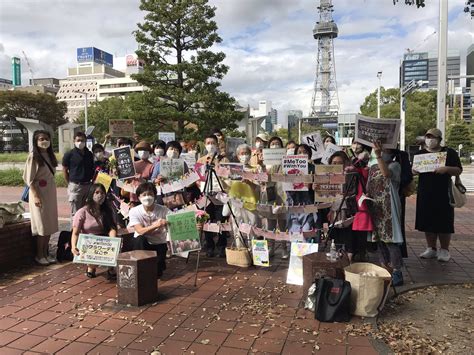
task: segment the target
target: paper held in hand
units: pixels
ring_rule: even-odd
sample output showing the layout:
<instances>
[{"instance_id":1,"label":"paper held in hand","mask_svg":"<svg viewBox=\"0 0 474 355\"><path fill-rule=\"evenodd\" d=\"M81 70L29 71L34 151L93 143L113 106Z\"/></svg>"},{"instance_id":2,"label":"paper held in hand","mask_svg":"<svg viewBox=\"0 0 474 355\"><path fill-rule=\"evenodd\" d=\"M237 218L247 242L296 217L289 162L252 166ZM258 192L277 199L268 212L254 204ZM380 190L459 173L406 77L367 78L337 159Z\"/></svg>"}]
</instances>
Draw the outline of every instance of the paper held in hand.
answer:
<instances>
[{"instance_id":1,"label":"paper held in hand","mask_svg":"<svg viewBox=\"0 0 474 355\"><path fill-rule=\"evenodd\" d=\"M388 148L393 149L397 148L397 144L399 135L401 121L398 119L379 119L366 117L361 115L357 115L355 125L355 140L360 143L373 147L373 142L377 140L381 141L383 148Z\"/></svg>"},{"instance_id":2,"label":"paper held in hand","mask_svg":"<svg viewBox=\"0 0 474 355\"><path fill-rule=\"evenodd\" d=\"M438 168L446 165L447 152L436 152L438 153L433 153L419 154L414 156L412 169L420 173L433 172Z\"/></svg>"},{"instance_id":3,"label":"paper held in hand","mask_svg":"<svg viewBox=\"0 0 474 355\"><path fill-rule=\"evenodd\" d=\"M311 147L312 151L312 155L311 159L313 160L317 159L322 158L324 153L325 149L321 135L320 131L317 131L303 136L301 140L302 143L306 144Z\"/></svg>"},{"instance_id":4,"label":"paper held in hand","mask_svg":"<svg viewBox=\"0 0 474 355\"><path fill-rule=\"evenodd\" d=\"M117 263L117 258L120 251L122 238L118 238L102 236L98 236L90 234L79 234L77 245L80 255L74 257L73 263L79 263L114 267Z\"/></svg>"}]
</instances>

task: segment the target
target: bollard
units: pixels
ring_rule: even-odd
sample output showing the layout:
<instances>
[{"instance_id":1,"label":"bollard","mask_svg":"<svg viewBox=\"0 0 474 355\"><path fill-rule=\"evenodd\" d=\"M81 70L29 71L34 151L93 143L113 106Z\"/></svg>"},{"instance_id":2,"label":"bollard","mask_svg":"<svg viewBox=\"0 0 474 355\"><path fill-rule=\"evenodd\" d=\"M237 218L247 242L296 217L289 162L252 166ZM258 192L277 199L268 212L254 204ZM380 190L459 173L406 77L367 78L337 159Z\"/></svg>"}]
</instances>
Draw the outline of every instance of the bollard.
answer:
<instances>
[{"instance_id":1,"label":"bollard","mask_svg":"<svg viewBox=\"0 0 474 355\"><path fill-rule=\"evenodd\" d=\"M148 303L152 303L156 301L158 296L157 277L157 255L155 251L136 250L119 254L117 261L118 304L129 304L135 306L141 306Z\"/></svg>"}]
</instances>

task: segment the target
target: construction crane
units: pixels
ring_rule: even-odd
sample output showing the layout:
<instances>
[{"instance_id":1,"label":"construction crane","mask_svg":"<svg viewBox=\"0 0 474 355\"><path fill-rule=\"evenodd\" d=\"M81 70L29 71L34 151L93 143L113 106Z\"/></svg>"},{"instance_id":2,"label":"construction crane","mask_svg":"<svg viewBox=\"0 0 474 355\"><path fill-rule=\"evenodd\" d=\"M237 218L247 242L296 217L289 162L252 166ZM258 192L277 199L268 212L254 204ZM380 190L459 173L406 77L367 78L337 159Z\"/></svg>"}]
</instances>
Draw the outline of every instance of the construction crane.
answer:
<instances>
[{"instance_id":1,"label":"construction crane","mask_svg":"<svg viewBox=\"0 0 474 355\"><path fill-rule=\"evenodd\" d=\"M34 76L33 71L27 56L25 52L25 51L22 50L23 55L28 67L30 74L30 81L31 81L30 85L34 85Z\"/></svg>"}]
</instances>

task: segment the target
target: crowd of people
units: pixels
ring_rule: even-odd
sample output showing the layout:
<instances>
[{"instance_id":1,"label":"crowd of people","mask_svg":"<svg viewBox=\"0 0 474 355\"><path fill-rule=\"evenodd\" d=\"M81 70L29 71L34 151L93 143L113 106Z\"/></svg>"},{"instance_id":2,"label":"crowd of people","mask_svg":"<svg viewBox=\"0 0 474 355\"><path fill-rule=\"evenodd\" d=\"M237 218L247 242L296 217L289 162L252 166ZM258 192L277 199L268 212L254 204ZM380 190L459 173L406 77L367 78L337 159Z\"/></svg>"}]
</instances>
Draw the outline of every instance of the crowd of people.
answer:
<instances>
[{"instance_id":1,"label":"crowd of people","mask_svg":"<svg viewBox=\"0 0 474 355\"><path fill-rule=\"evenodd\" d=\"M263 149L286 148L286 154L304 156L308 161L308 173L313 174L321 159L312 160L313 152L311 147L291 140L285 143L281 137L270 137L265 133L258 134L253 142L239 145L231 155L227 150L225 135L215 128L202 141L157 141L152 143L137 139L118 138L114 147L130 146L134 152L135 176L127 181L137 189L130 193L113 182L109 191L95 181L98 171L114 176L116 168L111 159L111 138L107 135L104 144L95 143L90 151L86 146L86 135L80 131L74 135L74 147L62 158L62 171L68 185L67 190L72 219L72 252L78 256L77 241L80 233L115 237L119 228L128 227L134 230L134 249L157 251L159 278L166 268L167 246L167 214L197 200L203 193L204 183L198 182L179 191L165 194L158 188L167 181L160 168L162 159L178 159L184 153L195 157L196 163L204 165L234 162L242 164L244 171L273 174L283 173L281 164L264 164ZM231 219L272 230L295 232L315 231L311 241L319 242L323 238L324 224L330 224L329 238L343 246L351 261L367 261L367 251L376 246L381 264L392 272L394 286L403 284L402 265L406 255L405 222L405 200L414 190L413 175L418 175L411 167L407 152L396 149L386 149L377 141L370 147L354 141L352 145L333 154L329 159L329 164L342 165L345 173L344 193L335 200L330 208L321 209L314 213L299 213L274 214L257 211L256 204L261 203L272 205L302 205L315 204L315 185L311 182L303 191L287 191L283 183L270 181L265 183L243 179L215 181L211 184L215 193L223 189L231 198L231 209L225 205L212 203L205 207L211 222L225 222ZM424 147L416 154L447 151L446 165L433 172L419 174L417 195L416 229L426 234L427 249L420 256L446 262L450 260L449 249L450 237L454 230L454 210L449 201L448 192L451 177L461 174L462 168L456 151L441 145L442 136L438 128L426 131ZM33 145L24 170L24 182L30 187L29 202L33 235L37 236L37 263L44 266L55 262L55 258L48 254L49 237L58 230L56 185L54 177L58 164L52 148L50 134L46 131L35 131L33 138ZM208 257L225 257L230 232L215 233L204 231L205 249ZM120 201L128 204L130 208L127 218L118 213ZM281 258L289 258L289 249L286 242L280 242ZM96 266L88 265L86 273L88 277L96 277ZM274 257L277 243L269 241L270 257ZM323 140L324 145L337 143L329 134ZM110 267L106 277L115 278L115 270ZM193 169L184 162L184 174ZM243 205L232 205L236 200L243 201ZM437 249L437 238L441 245Z\"/></svg>"}]
</instances>

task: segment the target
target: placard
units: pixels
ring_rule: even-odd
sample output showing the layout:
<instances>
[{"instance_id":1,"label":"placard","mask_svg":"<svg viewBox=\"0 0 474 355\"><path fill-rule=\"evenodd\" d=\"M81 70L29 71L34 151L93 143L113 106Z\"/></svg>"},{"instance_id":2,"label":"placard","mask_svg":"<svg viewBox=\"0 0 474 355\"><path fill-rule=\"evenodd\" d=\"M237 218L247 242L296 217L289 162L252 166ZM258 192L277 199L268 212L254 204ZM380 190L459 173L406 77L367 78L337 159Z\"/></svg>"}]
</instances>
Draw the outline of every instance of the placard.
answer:
<instances>
[{"instance_id":1,"label":"placard","mask_svg":"<svg viewBox=\"0 0 474 355\"><path fill-rule=\"evenodd\" d=\"M80 255L74 257L73 262L76 263L88 264L115 267L117 264L117 258L121 248L121 238L98 236L90 234L79 234L77 245Z\"/></svg>"},{"instance_id":2,"label":"placard","mask_svg":"<svg viewBox=\"0 0 474 355\"><path fill-rule=\"evenodd\" d=\"M303 285L303 263L302 256L313 253L318 252L318 243L309 243L291 242L291 248L289 265L286 283L290 284L299 285Z\"/></svg>"},{"instance_id":3,"label":"placard","mask_svg":"<svg viewBox=\"0 0 474 355\"><path fill-rule=\"evenodd\" d=\"M170 236L172 253L175 254L192 251L200 250L201 246L199 234L196 224L196 217L195 212L191 211L181 212L173 214L168 214L166 218L168 223L168 227Z\"/></svg>"},{"instance_id":4,"label":"placard","mask_svg":"<svg viewBox=\"0 0 474 355\"><path fill-rule=\"evenodd\" d=\"M98 172L95 179L95 183L103 185L106 191L107 193L109 189L113 179L110 175L107 174L102 172Z\"/></svg>"},{"instance_id":5,"label":"placard","mask_svg":"<svg viewBox=\"0 0 474 355\"><path fill-rule=\"evenodd\" d=\"M341 196L343 192L343 184L317 184L317 182L314 186L315 194L315 202L333 202L337 200Z\"/></svg>"},{"instance_id":6,"label":"placard","mask_svg":"<svg viewBox=\"0 0 474 355\"><path fill-rule=\"evenodd\" d=\"M282 161L282 158L286 155L287 151L286 148L267 148L263 149L263 163L266 165L280 165Z\"/></svg>"},{"instance_id":7,"label":"placard","mask_svg":"<svg viewBox=\"0 0 474 355\"><path fill-rule=\"evenodd\" d=\"M342 148L332 143L328 143L325 150L323 155L321 161L322 164L327 165L329 164L329 159L335 152L343 150L342 149Z\"/></svg>"},{"instance_id":8,"label":"placard","mask_svg":"<svg viewBox=\"0 0 474 355\"><path fill-rule=\"evenodd\" d=\"M242 144L245 144L245 139L243 138L231 137L227 137L226 140L226 156L229 160L230 161L238 161L237 152L237 147ZM220 151L219 154L221 153Z\"/></svg>"},{"instance_id":9,"label":"placard","mask_svg":"<svg viewBox=\"0 0 474 355\"><path fill-rule=\"evenodd\" d=\"M220 162L217 168L218 169L219 169L221 174L216 174L219 176L225 177L230 179L233 180L242 180L242 176L244 171L244 167L243 164L237 163L224 163ZM222 176L222 175L226 175L227 176ZM223 172L226 171L226 173Z\"/></svg>"},{"instance_id":10,"label":"placard","mask_svg":"<svg viewBox=\"0 0 474 355\"><path fill-rule=\"evenodd\" d=\"M166 143L170 142L175 140L175 132L159 132L158 134L158 138Z\"/></svg>"},{"instance_id":11,"label":"placard","mask_svg":"<svg viewBox=\"0 0 474 355\"><path fill-rule=\"evenodd\" d=\"M133 158L130 146L124 146L122 147L116 148L113 150L113 154L116 160L117 164L118 175L118 179L125 179L129 178L134 177L136 173L133 161Z\"/></svg>"},{"instance_id":12,"label":"placard","mask_svg":"<svg viewBox=\"0 0 474 355\"><path fill-rule=\"evenodd\" d=\"M160 175L169 180L177 180L181 178L184 174L184 159L177 159L161 158L160 161Z\"/></svg>"},{"instance_id":13,"label":"placard","mask_svg":"<svg viewBox=\"0 0 474 355\"><path fill-rule=\"evenodd\" d=\"M447 152L439 152L435 153L430 153L414 155L413 160L413 164L412 169L420 173L433 172L440 167L445 166L447 157Z\"/></svg>"},{"instance_id":14,"label":"placard","mask_svg":"<svg viewBox=\"0 0 474 355\"><path fill-rule=\"evenodd\" d=\"M396 149L399 135L401 121L398 119L379 119L364 117L357 114L355 124L355 141L373 147L373 141L377 140L381 141L383 148Z\"/></svg>"},{"instance_id":15,"label":"placard","mask_svg":"<svg viewBox=\"0 0 474 355\"><path fill-rule=\"evenodd\" d=\"M320 131L317 131L303 136L301 142L304 144L306 144L311 147L312 151L312 155L311 159L313 160L318 159L323 157L324 152L325 148L323 142Z\"/></svg>"},{"instance_id":16,"label":"placard","mask_svg":"<svg viewBox=\"0 0 474 355\"><path fill-rule=\"evenodd\" d=\"M267 240L260 240L252 239L252 250L253 264L256 266L264 266L266 267L270 266L269 257L268 243Z\"/></svg>"},{"instance_id":17,"label":"placard","mask_svg":"<svg viewBox=\"0 0 474 355\"><path fill-rule=\"evenodd\" d=\"M134 121L129 119L111 119L113 120L109 120L109 132L112 137L133 137L134 133Z\"/></svg>"},{"instance_id":18,"label":"placard","mask_svg":"<svg viewBox=\"0 0 474 355\"><path fill-rule=\"evenodd\" d=\"M300 156L296 155L290 156L284 156L282 159L282 170L284 174L291 175L299 174L308 175L308 161L307 156L301 155ZM285 191L308 191L308 187L307 184L301 182L299 183L284 183L283 187Z\"/></svg>"},{"instance_id":19,"label":"placard","mask_svg":"<svg viewBox=\"0 0 474 355\"><path fill-rule=\"evenodd\" d=\"M339 165L335 164L336 165L315 165L315 174L318 175L325 175L338 174L342 174L343 172L343 165Z\"/></svg>"},{"instance_id":20,"label":"placard","mask_svg":"<svg viewBox=\"0 0 474 355\"><path fill-rule=\"evenodd\" d=\"M196 159L196 154L194 153L181 153L180 158L184 160L186 164L189 169L193 170L197 160Z\"/></svg>"}]
</instances>

